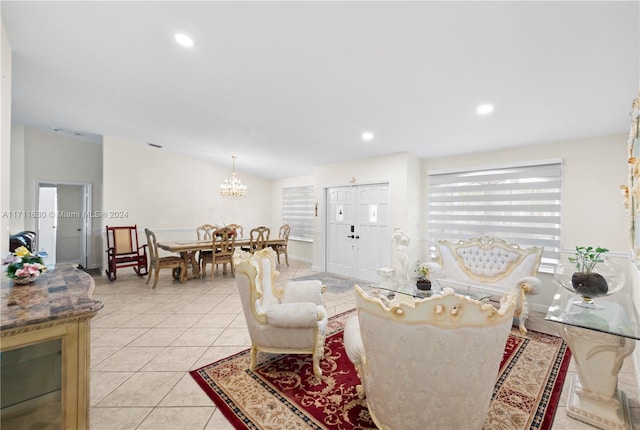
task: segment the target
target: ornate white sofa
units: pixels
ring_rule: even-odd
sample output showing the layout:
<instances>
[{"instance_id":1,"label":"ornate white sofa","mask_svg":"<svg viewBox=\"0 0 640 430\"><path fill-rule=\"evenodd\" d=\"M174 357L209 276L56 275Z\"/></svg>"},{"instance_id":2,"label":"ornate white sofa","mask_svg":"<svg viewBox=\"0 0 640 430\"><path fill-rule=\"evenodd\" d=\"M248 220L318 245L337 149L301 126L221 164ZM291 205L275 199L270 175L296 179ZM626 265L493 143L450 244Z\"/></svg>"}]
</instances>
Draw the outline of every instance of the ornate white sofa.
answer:
<instances>
[{"instance_id":1,"label":"ornate white sofa","mask_svg":"<svg viewBox=\"0 0 640 430\"><path fill-rule=\"evenodd\" d=\"M518 297L515 315L518 319L520 332L526 334L525 322L529 314L527 295L537 294L542 287L542 282L536 275L544 248L538 247L522 248L518 245L500 239L489 237L482 237L454 242L443 240L437 242L438 262L423 263L429 268L433 291L437 291L444 287L450 287L461 293L474 293L491 294L490 301L497 303L506 291L513 291Z\"/></svg>"},{"instance_id":2,"label":"ornate white sofa","mask_svg":"<svg viewBox=\"0 0 640 430\"><path fill-rule=\"evenodd\" d=\"M399 294L392 300L371 296L356 285L357 315L347 321L344 331L344 341L346 353L355 366L362 382L358 392L366 398L370 416L380 430L399 429L481 429L486 418L504 349L512 324L516 296L509 292L503 297L499 310L489 303L483 303L455 293L449 287L439 294L423 300Z\"/></svg>"}]
</instances>

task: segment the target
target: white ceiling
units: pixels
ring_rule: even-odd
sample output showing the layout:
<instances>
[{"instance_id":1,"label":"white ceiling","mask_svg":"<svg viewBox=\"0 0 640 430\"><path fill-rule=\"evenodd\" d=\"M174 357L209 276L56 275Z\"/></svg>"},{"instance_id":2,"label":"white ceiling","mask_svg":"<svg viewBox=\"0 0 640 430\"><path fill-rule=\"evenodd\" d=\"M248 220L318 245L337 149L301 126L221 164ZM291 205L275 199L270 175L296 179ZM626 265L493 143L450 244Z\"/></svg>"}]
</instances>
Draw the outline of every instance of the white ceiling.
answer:
<instances>
[{"instance_id":1,"label":"white ceiling","mask_svg":"<svg viewBox=\"0 0 640 430\"><path fill-rule=\"evenodd\" d=\"M628 132L630 104L638 89L640 60L640 14L638 2L356 2L152 2L17 2L3 0L0 11L13 53L13 123L129 138L135 142L161 144L165 150L200 157L228 167L237 154L237 170L272 178L310 174L314 166L405 151L425 158L537 143L551 142ZM175 31L191 35L196 45L187 50L173 41ZM474 113L478 103L493 103L496 111L483 118ZM367 129L376 134L373 142L363 142L359 136Z\"/></svg>"}]
</instances>

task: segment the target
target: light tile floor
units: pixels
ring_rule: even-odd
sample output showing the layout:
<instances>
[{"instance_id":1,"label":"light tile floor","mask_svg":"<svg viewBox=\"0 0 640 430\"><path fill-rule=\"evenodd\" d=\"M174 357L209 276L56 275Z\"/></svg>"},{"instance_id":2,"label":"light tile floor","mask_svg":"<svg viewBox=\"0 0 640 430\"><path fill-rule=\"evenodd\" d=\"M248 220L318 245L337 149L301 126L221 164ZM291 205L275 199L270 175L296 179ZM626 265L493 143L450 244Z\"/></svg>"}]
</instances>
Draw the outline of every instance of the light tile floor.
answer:
<instances>
[{"instance_id":1,"label":"light tile floor","mask_svg":"<svg viewBox=\"0 0 640 430\"><path fill-rule=\"evenodd\" d=\"M211 278L190 280L183 284L173 280L169 270L162 271L155 291L130 269L120 269L117 281L111 282L104 277L95 277L96 285L94 298L103 302L105 306L92 321L91 346L91 430L151 429L156 430L222 430L233 428L213 403L187 372L248 348L250 343L234 279L227 273L217 272L213 284ZM628 359L620 372L620 386L630 398L634 427L640 430L640 405L633 367ZM565 385L553 426L554 430L569 430L592 429L594 427L567 417L565 407L569 382ZM325 292L324 301L331 316L354 307L353 291L342 293ZM281 265L279 282L314 273L308 264L290 260L291 266ZM531 329L555 334L555 326L544 321L542 314L533 313L528 324ZM576 370L572 361L570 375Z\"/></svg>"}]
</instances>

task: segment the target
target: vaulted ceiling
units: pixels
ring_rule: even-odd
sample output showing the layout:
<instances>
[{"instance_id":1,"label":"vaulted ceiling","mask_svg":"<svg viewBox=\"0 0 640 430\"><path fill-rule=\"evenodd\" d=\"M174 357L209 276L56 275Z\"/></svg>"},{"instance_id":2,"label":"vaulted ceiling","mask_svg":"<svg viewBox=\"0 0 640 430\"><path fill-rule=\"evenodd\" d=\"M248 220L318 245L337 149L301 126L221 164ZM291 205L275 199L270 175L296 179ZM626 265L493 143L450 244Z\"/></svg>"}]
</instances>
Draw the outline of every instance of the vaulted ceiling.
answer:
<instances>
[{"instance_id":1,"label":"vaulted ceiling","mask_svg":"<svg viewBox=\"0 0 640 430\"><path fill-rule=\"evenodd\" d=\"M314 166L405 151L425 158L628 132L630 104L638 89L640 61L640 12L638 2L555 1L551 2L416 2L216 2L152 1L130 2L31 2L1 1L0 13L13 53L12 122L92 137L110 135L163 146L161 150L195 156L227 167L236 154L238 170L272 178L309 174ZM173 36L179 32L189 35L195 43L191 49L178 45ZM495 107L489 115L478 115L475 108L487 102ZM375 136L368 142L360 137L366 130Z\"/></svg>"}]
</instances>

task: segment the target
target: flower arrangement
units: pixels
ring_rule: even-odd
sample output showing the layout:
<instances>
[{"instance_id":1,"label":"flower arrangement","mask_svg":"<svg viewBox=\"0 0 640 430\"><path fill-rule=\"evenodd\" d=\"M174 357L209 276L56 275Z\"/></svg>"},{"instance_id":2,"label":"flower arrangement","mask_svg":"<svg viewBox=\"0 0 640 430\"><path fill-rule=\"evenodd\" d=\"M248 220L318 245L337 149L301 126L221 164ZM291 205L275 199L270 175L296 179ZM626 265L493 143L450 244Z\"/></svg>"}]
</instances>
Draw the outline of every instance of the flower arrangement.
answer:
<instances>
[{"instance_id":1,"label":"flower arrangement","mask_svg":"<svg viewBox=\"0 0 640 430\"><path fill-rule=\"evenodd\" d=\"M46 253L35 254L31 252L25 247L21 246L14 251L14 253L10 254L3 260L3 264L6 265L6 275L17 283L24 283L32 281L40 275L46 268L43 261L43 257L46 256Z\"/></svg>"},{"instance_id":2,"label":"flower arrangement","mask_svg":"<svg viewBox=\"0 0 640 430\"><path fill-rule=\"evenodd\" d=\"M418 273L419 278L427 280L429 275L429 268L423 264L418 263L417 262L417 267L415 270L416 273Z\"/></svg>"}]
</instances>

